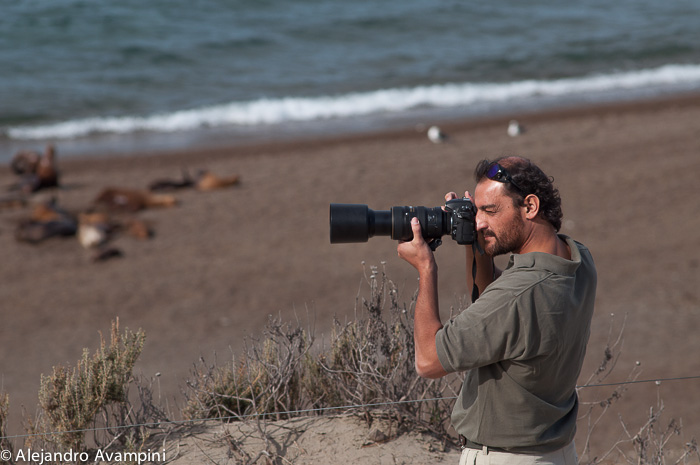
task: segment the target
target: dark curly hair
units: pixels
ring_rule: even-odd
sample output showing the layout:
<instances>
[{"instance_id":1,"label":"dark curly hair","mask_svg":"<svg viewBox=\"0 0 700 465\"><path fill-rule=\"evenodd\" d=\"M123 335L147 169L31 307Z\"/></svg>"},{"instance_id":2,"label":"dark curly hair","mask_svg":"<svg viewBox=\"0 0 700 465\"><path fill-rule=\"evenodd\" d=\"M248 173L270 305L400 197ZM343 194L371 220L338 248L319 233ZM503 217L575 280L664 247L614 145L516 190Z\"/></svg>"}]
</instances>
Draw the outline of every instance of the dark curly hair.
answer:
<instances>
[{"instance_id":1,"label":"dark curly hair","mask_svg":"<svg viewBox=\"0 0 700 465\"><path fill-rule=\"evenodd\" d=\"M496 163L500 164L511 176L513 183L504 183L504 187L513 201L514 205L518 207L524 205L524 197L531 194L536 195L540 201L540 215L552 225L558 233L560 229L563 215L561 205L561 200L558 189L553 186L553 178L548 176L536 165L528 159L520 157L502 157L492 161L484 159L478 164L474 172L477 183L484 179L490 167Z\"/></svg>"}]
</instances>

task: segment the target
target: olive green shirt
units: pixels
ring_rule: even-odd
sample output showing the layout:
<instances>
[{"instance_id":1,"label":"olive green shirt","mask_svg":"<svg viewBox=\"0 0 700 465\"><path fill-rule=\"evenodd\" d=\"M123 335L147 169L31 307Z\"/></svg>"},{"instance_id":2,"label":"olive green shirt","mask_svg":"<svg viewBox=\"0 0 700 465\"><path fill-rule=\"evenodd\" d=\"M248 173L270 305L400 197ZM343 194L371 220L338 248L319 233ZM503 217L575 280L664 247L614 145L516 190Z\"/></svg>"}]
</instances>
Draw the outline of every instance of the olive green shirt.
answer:
<instances>
[{"instance_id":1,"label":"olive green shirt","mask_svg":"<svg viewBox=\"0 0 700 465\"><path fill-rule=\"evenodd\" d=\"M597 279L594 263L588 248L561 234L571 250L571 260L540 252L512 255L504 273L486 288L472 305L446 324L436 335L438 358L447 372L468 371L452 415L452 422L457 432L474 442L515 452L536 453L553 451L568 445L574 438L578 405L575 387L583 362L593 313Z\"/></svg>"}]
</instances>

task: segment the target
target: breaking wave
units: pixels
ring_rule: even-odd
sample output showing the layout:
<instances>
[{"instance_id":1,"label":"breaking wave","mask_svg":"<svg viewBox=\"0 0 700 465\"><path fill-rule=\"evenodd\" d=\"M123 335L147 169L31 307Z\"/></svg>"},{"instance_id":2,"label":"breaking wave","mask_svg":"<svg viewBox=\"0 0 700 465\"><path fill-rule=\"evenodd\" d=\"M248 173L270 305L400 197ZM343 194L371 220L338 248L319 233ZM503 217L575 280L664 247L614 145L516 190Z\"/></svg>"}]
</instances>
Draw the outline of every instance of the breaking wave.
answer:
<instances>
[{"instance_id":1,"label":"breaking wave","mask_svg":"<svg viewBox=\"0 0 700 465\"><path fill-rule=\"evenodd\" d=\"M494 105L557 98L564 99L589 95L638 91L650 88L672 89L682 87L700 89L700 65L667 65L655 69L551 80L528 80L506 83L458 83L378 90L369 92L330 96L278 98L233 103L145 116L96 117L30 126L17 126L6 128L6 135L11 139L24 140L76 138L93 134L125 134L143 131L170 132L231 125L242 126L270 125L283 123L345 118L374 114L393 114L417 108L444 108Z\"/></svg>"}]
</instances>

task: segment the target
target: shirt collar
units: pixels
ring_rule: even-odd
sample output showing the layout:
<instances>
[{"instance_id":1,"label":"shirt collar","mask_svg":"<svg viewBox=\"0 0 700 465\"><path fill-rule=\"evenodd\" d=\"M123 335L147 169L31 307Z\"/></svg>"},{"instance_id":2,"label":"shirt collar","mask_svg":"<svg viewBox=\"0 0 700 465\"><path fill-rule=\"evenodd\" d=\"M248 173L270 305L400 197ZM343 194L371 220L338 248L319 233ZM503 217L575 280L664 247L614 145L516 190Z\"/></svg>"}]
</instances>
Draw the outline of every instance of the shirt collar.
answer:
<instances>
[{"instance_id":1,"label":"shirt collar","mask_svg":"<svg viewBox=\"0 0 700 465\"><path fill-rule=\"evenodd\" d=\"M547 270L557 274L564 275L573 276L581 262L581 253L575 241L566 235L561 234L557 235L566 242L571 252L571 261L558 256L542 252L532 252L524 254L511 254L506 270L511 270L529 268L537 268Z\"/></svg>"}]
</instances>

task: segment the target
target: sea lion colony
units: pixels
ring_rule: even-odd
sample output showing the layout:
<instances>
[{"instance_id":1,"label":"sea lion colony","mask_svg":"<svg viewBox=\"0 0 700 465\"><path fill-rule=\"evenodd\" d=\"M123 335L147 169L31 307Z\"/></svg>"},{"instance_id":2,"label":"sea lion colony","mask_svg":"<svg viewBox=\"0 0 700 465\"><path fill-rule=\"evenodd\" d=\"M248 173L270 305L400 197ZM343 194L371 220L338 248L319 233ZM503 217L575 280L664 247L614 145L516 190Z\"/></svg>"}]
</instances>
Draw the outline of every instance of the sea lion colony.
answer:
<instances>
[{"instance_id":1,"label":"sea lion colony","mask_svg":"<svg viewBox=\"0 0 700 465\"><path fill-rule=\"evenodd\" d=\"M55 147L48 144L43 154L25 150L18 152L11 161L10 168L18 178L16 182L9 186L5 195L0 198L0 210L29 209L29 214L15 225L14 236L18 242L37 244L56 237L75 237L84 248L89 251L92 262L123 256L123 252L112 245L113 239L122 235L145 241L154 235L153 227L137 216L138 212L152 208L168 208L177 206L179 201L171 192L189 188L203 192L235 186L241 181L239 175L220 176L202 169L194 176L183 170L181 179L159 179L152 182L144 189L138 189L108 186L102 189L86 208L76 211L69 211L60 205L55 194L49 200L32 205L32 196L41 190L54 189L57 194L61 188L60 180L62 176L58 166Z\"/></svg>"}]
</instances>

